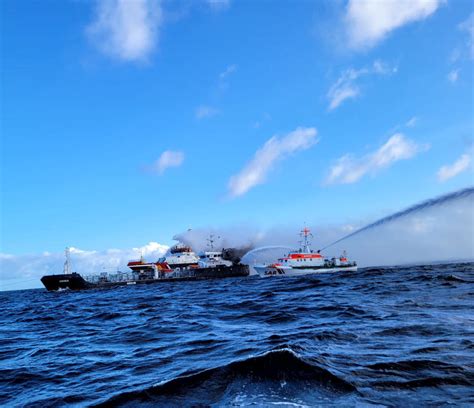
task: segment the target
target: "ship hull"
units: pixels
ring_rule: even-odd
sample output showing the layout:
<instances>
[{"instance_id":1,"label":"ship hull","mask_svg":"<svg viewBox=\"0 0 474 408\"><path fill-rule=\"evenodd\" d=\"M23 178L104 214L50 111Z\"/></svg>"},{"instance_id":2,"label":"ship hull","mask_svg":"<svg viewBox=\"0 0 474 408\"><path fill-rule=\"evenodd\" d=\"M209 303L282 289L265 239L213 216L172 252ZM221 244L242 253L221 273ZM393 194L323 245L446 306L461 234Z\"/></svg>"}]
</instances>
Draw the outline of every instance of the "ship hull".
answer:
<instances>
[{"instance_id":1,"label":"ship hull","mask_svg":"<svg viewBox=\"0 0 474 408\"><path fill-rule=\"evenodd\" d=\"M80 274L76 273L70 274L48 275L42 277L41 281L45 287L49 291L54 291L70 289L71 290L78 290L87 289L93 287L94 285L86 281Z\"/></svg>"},{"instance_id":2,"label":"ship hull","mask_svg":"<svg viewBox=\"0 0 474 408\"><path fill-rule=\"evenodd\" d=\"M220 265L212 267L191 268L184 270L180 271L176 276L184 278L185 277L197 279L226 278L224 277L241 277L249 275L249 267L246 265L240 264L230 266Z\"/></svg>"},{"instance_id":3,"label":"ship hull","mask_svg":"<svg viewBox=\"0 0 474 408\"><path fill-rule=\"evenodd\" d=\"M301 276L313 274L331 273L342 272L344 271L349 272L357 272L357 266L347 266L331 267L327 268L323 267L313 268L293 268L289 267L271 266L263 265L261 266L254 266L254 268L260 277L283 276Z\"/></svg>"},{"instance_id":4,"label":"ship hull","mask_svg":"<svg viewBox=\"0 0 474 408\"><path fill-rule=\"evenodd\" d=\"M79 273L54 275L47 275L42 277L41 281L48 291L68 290L77 290L107 288L122 286L129 286L162 282L188 281L210 279L216 279L238 277L244 277L249 275L249 269L247 265L238 264L230 266L220 266L205 268L192 268L163 274L160 278L140 279L117 281L105 281L94 283L87 281Z\"/></svg>"}]
</instances>

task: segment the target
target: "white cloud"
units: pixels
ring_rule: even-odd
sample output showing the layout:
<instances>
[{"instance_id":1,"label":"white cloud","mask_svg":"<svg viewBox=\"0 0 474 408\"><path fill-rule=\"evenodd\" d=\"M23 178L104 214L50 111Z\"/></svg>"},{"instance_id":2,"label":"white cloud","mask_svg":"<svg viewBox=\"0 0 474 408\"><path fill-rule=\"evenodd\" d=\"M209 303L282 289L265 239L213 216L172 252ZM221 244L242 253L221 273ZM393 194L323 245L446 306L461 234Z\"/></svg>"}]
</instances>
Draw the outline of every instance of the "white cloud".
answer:
<instances>
[{"instance_id":1,"label":"white cloud","mask_svg":"<svg viewBox=\"0 0 474 408\"><path fill-rule=\"evenodd\" d=\"M162 23L162 13L158 0L98 0L95 19L85 30L93 43L104 53L114 58L126 61L136 61L145 60L155 48L158 42L159 30Z\"/></svg>"},{"instance_id":2,"label":"white cloud","mask_svg":"<svg viewBox=\"0 0 474 408\"><path fill-rule=\"evenodd\" d=\"M411 119L406 122L406 126L409 127L414 127L418 121L418 118L416 117L412 117Z\"/></svg>"},{"instance_id":3,"label":"white cloud","mask_svg":"<svg viewBox=\"0 0 474 408\"><path fill-rule=\"evenodd\" d=\"M218 97L215 99L219 100L224 92L226 91L229 86L229 77L237 71L238 67L236 64L232 64L225 67L224 71L220 72L217 78L216 89L215 95ZM196 108L195 113L195 118L200 119L209 118L215 116L220 113L219 109L212 106L206 105L201 105Z\"/></svg>"},{"instance_id":4,"label":"white cloud","mask_svg":"<svg viewBox=\"0 0 474 408\"><path fill-rule=\"evenodd\" d=\"M265 123L271 120L271 115L268 113L264 113L262 117L258 120L255 122L254 121L253 127L256 129L260 128Z\"/></svg>"},{"instance_id":5,"label":"white cloud","mask_svg":"<svg viewBox=\"0 0 474 408\"><path fill-rule=\"evenodd\" d=\"M452 69L447 76L448 81L452 83L458 82L457 81L459 77L459 69Z\"/></svg>"},{"instance_id":6,"label":"white cloud","mask_svg":"<svg viewBox=\"0 0 474 408\"><path fill-rule=\"evenodd\" d=\"M258 150L250 161L238 174L231 177L228 185L230 196L233 197L241 196L257 185L262 184L266 179L268 173L276 162L286 157L295 152L307 149L316 143L317 130L314 128L304 128L300 127L282 137L274 136L271 138Z\"/></svg>"},{"instance_id":7,"label":"white cloud","mask_svg":"<svg viewBox=\"0 0 474 408\"><path fill-rule=\"evenodd\" d=\"M469 53L471 59L474 59L474 11L467 19L460 24L459 25L459 29L466 32L468 36L466 43L467 47L468 47Z\"/></svg>"},{"instance_id":8,"label":"white cloud","mask_svg":"<svg viewBox=\"0 0 474 408\"><path fill-rule=\"evenodd\" d=\"M219 110L213 107L205 105L200 105L202 106L197 107L195 112L195 116L197 119L201 119L213 117L219 113Z\"/></svg>"},{"instance_id":9,"label":"white cloud","mask_svg":"<svg viewBox=\"0 0 474 408\"><path fill-rule=\"evenodd\" d=\"M169 247L166 245L161 244L152 241L140 247L138 247L132 248L132 252L140 254L146 257L155 257L163 255L168 249Z\"/></svg>"},{"instance_id":10,"label":"white cloud","mask_svg":"<svg viewBox=\"0 0 474 408\"><path fill-rule=\"evenodd\" d=\"M173 167L177 167L181 166L184 161L185 156L183 152L179 151L172 151L168 150L163 152L160 156L151 167L150 169L155 172L161 175L169 168Z\"/></svg>"},{"instance_id":11,"label":"white cloud","mask_svg":"<svg viewBox=\"0 0 474 408\"><path fill-rule=\"evenodd\" d=\"M344 19L346 25L348 41L349 45L355 49L366 49L374 46L386 37L392 31L406 24L427 18L434 13L444 0L349 0Z\"/></svg>"},{"instance_id":12,"label":"white cloud","mask_svg":"<svg viewBox=\"0 0 474 408\"><path fill-rule=\"evenodd\" d=\"M229 0L207 0L207 4L208 4L210 8L216 11L220 11L226 9L230 6L231 1Z\"/></svg>"},{"instance_id":13,"label":"white cloud","mask_svg":"<svg viewBox=\"0 0 474 408\"><path fill-rule=\"evenodd\" d=\"M229 86L229 80L230 76L234 74L236 71L238 67L236 64L230 64L232 65L227 66L225 70L219 74L218 81L218 89L222 92L226 90Z\"/></svg>"},{"instance_id":14,"label":"white cloud","mask_svg":"<svg viewBox=\"0 0 474 408\"><path fill-rule=\"evenodd\" d=\"M374 174L380 170L388 167L398 161L412 158L421 151L425 150L430 146L424 145L420 145L409 139L399 132L389 138L387 142L374 152L359 158L356 158L351 155L345 155L338 159L335 164L331 167L329 174L325 181L325 184L347 184L354 183L358 181L367 174Z\"/></svg>"},{"instance_id":15,"label":"white cloud","mask_svg":"<svg viewBox=\"0 0 474 408\"><path fill-rule=\"evenodd\" d=\"M389 64L383 61L379 60L375 60L372 65L372 72L376 74L385 75L393 74L397 72L398 71L398 67L396 66L392 66ZM369 72L370 74L370 69Z\"/></svg>"},{"instance_id":16,"label":"white cloud","mask_svg":"<svg viewBox=\"0 0 474 408\"><path fill-rule=\"evenodd\" d=\"M7 290L36 287L41 287L40 279L42 275L62 273L64 258L64 252L52 253L47 251L40 254L15 255L5 254L0 254L0 290ZM71 248L70 253L73 270L84 275L96 274L104 271L111 272L117 271L128 272L127 264L129 260L139 258L141 254L149 261L155 261L166 253L168 246L154 242L150 242L144 246L130 249L108 249L103 251L89 250L83 250L76 248Z\"/></svg>"},{"instance_id":17,"label":"white cloud","mask_svg":"<svg viewBox=\"0 0 474 408\"><path fill-rule=\"evenodd\" d=\"M361 92L360 88L356 81L362 76L371 75L389 75L397 72L397 67L393 67L377 59L370 68L364 68L357 70L350 68L344 71L335 83L332 85L327 94L329 101L329 110L333 110L340 106L345 100L357 98Z\"/></svg>"},{"instance_id":18,"label":"white cloud","mask_svg":"<svg viewBox=\"0 0 474 408\"><path fill-rule=\"evenodd\" d=\"M466 153L460 156L455 162L450 165L444 165L438 170L437 175L438 181L442 182L446 181L451 178L452 178L468 169L471 163L471 156Z\"/></svg>"},{"instance_id":19,"label":"white cloud","mask_svg":"<svg viewBox=\"0 0 474 408\"><path fill-rule=\"evenodd\" d=\"M350 99L354 99L360 95L360 90L358 86L354 84L352 79L348 79L343 76L331 88L328 93L328 97L330 101L329 109L332 110L338 107L346 100Z\"/></svg>"},{"instance_id":20,"label":"white cloud","mask_svg":"<svg viewBox=\"0 0 474 408\"><path fill-rule=\"evenodd\" d=\"M227 66L225 70L219 74L219 78L222 80L225 80L228 76L232 74L237 70L237 66L236 64L232 64L232 65Z\"/></svg>"}]
</instances>

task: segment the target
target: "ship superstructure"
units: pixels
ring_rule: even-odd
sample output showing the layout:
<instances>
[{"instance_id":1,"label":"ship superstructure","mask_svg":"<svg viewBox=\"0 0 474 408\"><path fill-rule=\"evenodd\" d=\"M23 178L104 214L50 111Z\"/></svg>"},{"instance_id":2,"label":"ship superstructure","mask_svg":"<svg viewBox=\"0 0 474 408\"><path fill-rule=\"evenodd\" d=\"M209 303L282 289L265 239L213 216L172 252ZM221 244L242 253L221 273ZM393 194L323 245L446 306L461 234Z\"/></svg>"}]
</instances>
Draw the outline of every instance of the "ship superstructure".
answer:
<instances>
[{"instance_id":1,"label":"ship superstructure","mask_svg":"<svg viewBox=\"0 0 474 408\"><path fill-rule=\"evenodd\" d=\"M279 259L275 263L260 265L255 265L254 268L261 277L280 275L287 276L296 276L317 273L325 273L343 271L357 271L357 262L349 261L345 252L339 257L328 258L324 256L318 251L314 252L311 248L311 244L310 240L312 237L311 231L305 227L300 234L301 238L299 250L290 252L284 257Z\"/></svg>"},{"instance_id":2,"label":"ship superstructure","mask_svg":"<svg viewBox=\"0 0 474 408\"><path fill-rule=\"evenodd\" d=\"M170 248L169 253L165 257L160 259L158 262L166 262L171 269L183 268L187 268L197 266L199 261L199 258L192 249L192 248L180 242Z\"/></svg>"},{"instance_id":3,"label":"ship superstructure","mask_svg":"<svg viewBox=\"0 0 474 408\"><path fill-rule=\"evenodd\" d=\"M141 259L129 261L127 265L132 271L148 278L153 278L157 279L163 277L167 274L187 269L198 266L199 258L190 247L179 242L168 250L167 254L159 259L155 262L148 262L144 260L143 253L140 258Z\"/></svg>"},{"instance_id":4,"label":"ship superstructure","mask_svg":"<svg viewBox=\"0 0 474 408\"><path fill-rule=\"evenodd\" d=\"M208 244L208 250L200 253L199 257L198 268L210 268L223 266L228 267L232 267L232 262L227 260L223 259L223 251L216 251L214 245L215 241L215 237L212 233L207 240Z\"/></svg>"}]
</instances>

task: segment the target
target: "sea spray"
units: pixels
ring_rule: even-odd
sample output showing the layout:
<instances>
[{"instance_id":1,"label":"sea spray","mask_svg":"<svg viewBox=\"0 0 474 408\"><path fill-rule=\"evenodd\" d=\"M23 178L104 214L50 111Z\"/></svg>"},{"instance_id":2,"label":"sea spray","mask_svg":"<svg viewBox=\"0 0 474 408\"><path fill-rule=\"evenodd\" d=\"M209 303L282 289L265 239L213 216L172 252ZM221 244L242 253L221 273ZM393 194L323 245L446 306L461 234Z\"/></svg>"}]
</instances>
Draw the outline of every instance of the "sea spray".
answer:
<instances>
[{"instance_id":1,"label":"sea spray","mask_svg":"<svg viewBox=\"0 0 474 408\"><path fill-rule=\"evenodd\" d=\"M322 248L323 250L365 231L381 226L390 222L394 222L400 219L431 208L448 204L454 201L462 199L473 199L474 195L474 187L470 187L455 192L443 195L439 197L427 200L403 210L378 220L345 236L330 244Z\"/></svg>"},{"instance_id":2,"label":"sea spray","mask_svg":"<svg viewBox=\"0 0 474 408\"><path fill-rule=\"evenodd\" d=\"M241 262L250 266L251 268L251 274L254 274L253 265L257 263L267 262L272 259L281 257L285 253L287 253L295 248L284 245L269 245L255 248L249 251L244 255L242 257Z\"/></svg>"}]
</instances>

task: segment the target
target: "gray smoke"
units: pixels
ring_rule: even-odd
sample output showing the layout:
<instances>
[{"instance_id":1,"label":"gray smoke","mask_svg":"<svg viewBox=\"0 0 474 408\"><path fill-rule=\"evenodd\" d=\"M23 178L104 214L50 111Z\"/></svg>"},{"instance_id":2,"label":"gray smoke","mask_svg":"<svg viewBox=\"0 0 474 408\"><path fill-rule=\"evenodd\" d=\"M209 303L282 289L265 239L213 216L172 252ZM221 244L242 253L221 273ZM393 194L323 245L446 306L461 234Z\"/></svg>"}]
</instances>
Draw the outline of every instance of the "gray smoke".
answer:
<instances>
[{"instance_id":1,"label":"gray smoke","mask_svg":"<svg viewBox=\"0 0 474 408\"><path fill-rule=\"evenodd\" d=\"M262 233L251 227L244 227L215 228L204 228L190 229L184 232L175 235L173 239L181 242L191 247L195 252L199 252L209 250L209 239L212 234L213 244L215 250L221 250L224 248L248 249L249 250L258 245L263 235Z\"/></svg>"}]
</instances>

